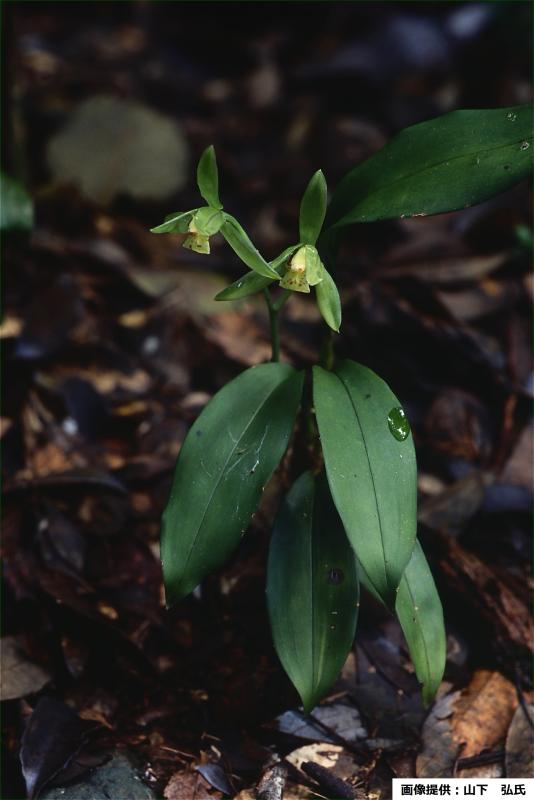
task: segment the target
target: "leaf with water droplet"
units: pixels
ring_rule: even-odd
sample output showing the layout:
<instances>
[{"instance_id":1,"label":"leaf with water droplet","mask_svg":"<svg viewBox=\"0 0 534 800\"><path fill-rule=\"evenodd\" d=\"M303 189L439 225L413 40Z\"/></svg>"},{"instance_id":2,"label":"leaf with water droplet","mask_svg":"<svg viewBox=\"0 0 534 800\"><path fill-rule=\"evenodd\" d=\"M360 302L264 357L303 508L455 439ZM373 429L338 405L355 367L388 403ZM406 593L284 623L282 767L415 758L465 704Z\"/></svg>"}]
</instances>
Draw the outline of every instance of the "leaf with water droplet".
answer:
<instances>
[{"instance_id":1,"label":"leaf with water droplet","mask_svg":"<svg viewBox=\"0 0 534 800\"><path fill-rule=\"evenodd\" d=\"M333 372L314 367L314 403L327 474L334 501L355 552L380 597L393 609L396 591L412 552L416 531L416 465L413 441L408 428L405 438L396 442L387 422L391 410L399 408L399 401L384 381L369 369L352 361L345 361ZM396 414L395 420L399 425L402 421Z\"/></svg>"},{"instance_id":2,"label":"leaf with water droplet","mask_svg":"<svg viewBox=\"0 0 534 800\"><path fill-rule=\"evenodd\" d=\"M520 150L520 142L532 142L532 105L501 109L458 110L404 129L379 151L350 171L338 185L329 204L323 228L323 238L329 229L360 222L412 216L417 213L436 214L463 208L483 201L503 191L530 174L530 164ZM511 168L502 169L505 164Z\"/></svg>"},{"instance_id":3,"label":"leaf with water droplet","mask_svg":"<svg viewBox=\"0 0 534 800\"><path fill-rule=\"evenodd\" d=\"M392 435L399 441L404 441L408 436L410 432L410 426L408 420L402 407L394 407L389 412L387 420L389 429Z\"/></svg>"}]
</instances>

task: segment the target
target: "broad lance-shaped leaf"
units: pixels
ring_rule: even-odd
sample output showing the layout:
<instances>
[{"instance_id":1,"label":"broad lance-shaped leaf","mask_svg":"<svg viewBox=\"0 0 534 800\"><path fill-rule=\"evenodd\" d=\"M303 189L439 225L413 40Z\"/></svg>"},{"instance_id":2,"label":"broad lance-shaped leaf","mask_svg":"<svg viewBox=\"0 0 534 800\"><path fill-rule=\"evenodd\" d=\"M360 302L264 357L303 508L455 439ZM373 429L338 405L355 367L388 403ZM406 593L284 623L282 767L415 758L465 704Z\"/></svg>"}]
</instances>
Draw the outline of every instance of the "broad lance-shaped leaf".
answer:
<instances>
[{"instance_id":1,"label":"broad lance-shaped leaf","mask_svg":"<svg viewBox=\"0 0 534 800\"><path fill-rule=\"evenodd\" d=\"M217 294L214 300L221 301L234 300L241 299L261 291L272 283L274 279L265 277L253 271L249 271L240 278ZM285 267L285 263L294 252L299 248L298 244L285 249L277 258L269 262L269 266L276 270L280 277Z\"/></svg>"},{"instance_id":2,"label":"broad lance-shaped leaf","mask_svg":"<svg viewBox=\"0 0 534 800\"><path fill-rule=\"evenodd\" d=\"M318 170L312 177L305 191L300 204L299 227L300 239L301 243L315 246L324 221L326 211L327 199L327 185L322 171Z\"/></svg>"},{"instance_id":3,"label":"broad lance-shaped leaf","mask_svg":"<svg viewBox=\"0 0 534 800\"><path fill-rule=\"evenodd\" d=\"M191 428L180 451L169 501L162 519L161 551L167 602L170 606L188 594L212 571L223 564L237 544L258 504L264 487L285 452L293 427L301 396L303 376L287 364L271 363L250 368L228 384L215 395Z\"/></svg>"},{"instance_id":4,"label":"broad lance-shaped leaf","mask_svg":"<svg viewBox=\"0 0 534 800\"><path fill-rule=\"evenodd\" d=\"M316 481L307 471L294 484L286 498L276 521L269 551L267 578L267 598L274 645L286 672L302 698L305 711L309 712L333 683L350 650L355 634L359 601L359 588L355 558L334 505L324 475Z\"/></svg>"},{"instance_id":5,"label":"broad lance-shaped leaf","mask_svg":"<svg viewBox=\"0 0 534 800\"><path fill-rule=\"evenodd\" d=\"M505 190L529 175L532 167L533 126L532 105L486 110L459 110L407 128L394 137L386 146L348 173L338 185L331 199L325 222L325 229L357 222L367 222L403 216L418 216L441 213L471 206Z\"/></svg>"},{"instance_id":6,"label":"broad lance-shaped leaf","mask_svg":"<svg viewBox=\"0 0 534 800\"><path fill-rule=\"evenodd\" d=\"M218 171L214 147L211 144L203 153L199 161L197 169L197 182L201 196L205 199L209 206L219 210L223 208L219 198L218 185Z\"/></svg>"},{"instance_id":7,"label":"broad lance-shaped leaf","mask_svg":"<svg viewBox=\"0 0 534 800\"><path fill-rule=\"evenodd\" d=\"M400 584L395 605L395 612L402 627L417 677L422 686L423 703L428 706L435 695L443 676L446 659L446 636L441 602L429 567L420 543L416 540L413 552ZM360 581L377 600L381 600L361 565L358 563L358 575Z\"/></svg>"},{"instance_id":8,"label":"broad lance-shaped leaf","mask_svg":"<svg viewBox=\"0 0 534 800\"><path fill-rule=\"evenodd\" d=\"M394 607L396 591L412 553L416 534L416 463L413 442L408 423L398 400L384 381L363 365L346 360L333 373L318 367L314 367L314 403L327 475L334 501L354 550L376 592L390 608Z\"/></svg>"},{"instance_id":9,"label":"broad lance-shaped leaf","mask_svg":"<svg viewBox=\"0 0 534 800\"><path fill-rule=\"evenodd\" d=\"M265 261L237 220L233 216L224 213L225 221L220 230L227 242L232 248L241 260L252 270L263 276L274 280L279 277L275 270Z\"/></svg>"},{"instance_id":10,"label":"broad lance-shaped leaf","mask_svg":"<svg viewBox=\"0 0 534 800\"><path fill-rule=\"evenodd\" d=\"M400 584L396 602L395 610L405 636L418 679L422 686L423 703L428 706L434 697L442 679L445 667L446 653L446 638L442 605L427 561L420 544L416 541L413 552Z\"/></svg>"}]
</instances>

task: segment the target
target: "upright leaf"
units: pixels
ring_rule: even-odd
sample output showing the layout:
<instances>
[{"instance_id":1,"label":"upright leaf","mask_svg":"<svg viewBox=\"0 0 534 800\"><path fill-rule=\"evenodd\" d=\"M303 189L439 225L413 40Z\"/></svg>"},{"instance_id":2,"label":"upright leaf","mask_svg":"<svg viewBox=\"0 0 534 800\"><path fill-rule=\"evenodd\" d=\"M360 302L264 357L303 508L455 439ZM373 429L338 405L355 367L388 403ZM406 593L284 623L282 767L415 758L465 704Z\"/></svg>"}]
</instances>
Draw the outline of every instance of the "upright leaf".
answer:
<instances>
[{"instance_id":1,"label":"upright leaf","mask_svg":"<svg viewBox=\"0 0 534 800\"><path fill-rule=\"evenodd\" d=\"M428 564L420 544L417 540L412 555L404 574L398 591L395 609L407 642L418 680L422 685L423 702L427 705L431 702L440 684L444 672L446 656L446 641L442 605Z\"/></svg>"},{"instance_id":2,"label":"upright leaf","mask_svg":"<svg viewBox=\"0 0 534 800\"><path fill-rule=\"evenodd\" d=\"M358 222L368 222L402 216L421 216L446 212L471 206L505 190L529 174L532 166L533 122L532 107L528 105L486 110L459 110L404 129L378 152L349 172L336 188L329 206L324 228L343 226Z\"/></svg>"},{"instance_id":3,"label":"upright leaf","mask_svg":"<svg viewBox=\"0 0 534 800\"><path fill-rule=\"evenodd\" d=\"M291 433L300 401L303 377L287 364L269 363L248 369L218 392L203 411L190 430L180 451L169 501L163 516L161 548L167 603L172 605L192 591L206 575L224 563L242 536L257 505L264 487L285 452Z\"/></svg>"},{"instance_id":4,"label":"upright leaf","mask_svg":"<svg viewBox=\"0 0 534 800\"><path fill-rule=\"evenodd\" d=\"M353 641L356 627L359 593L355 558L334 505L324 476L315 481L308 471L298 479L289 492L276 521L270 547L267 578L267 597L274 644L285 670L302 698L305 711L309 712L334 681L347 656Z\"/></svg>"},{"instance_id":5,"label":"upright leaf","mask_svg":"<svg viewBox=\"0 0 534 800\"><path fill-rule=\"evenodd\" d=\"M326 211L327 199L327 185L322 171L318 170L311 179L303 195L300 206L299 227L301 243L315 246L324 221Z\"/></svg>"},{"instance_id":6,"label":"upright leaf","mask_svg":"<svg viewBox=\"0 0 534 800\"><path fill-rule=\"evenodd\" d=\"M241 299L261 291L272 283L274 279L265 277L253 271L249 271L244 275L233 283L228 286L216 295L215 300L219 301L234 300ZM280 277L285 267L285 263L292 254L298 248L297 244L283 251L279 256L269 263L269 266L276 270Z\"/></svg>"},{"instance_id":7,"label":"upright leaf","mask_svg":"<svg viewBox=\"0 0 534 800\"><path fill-rule=\"evenodd\" d=\"M223 207L219 199L218 182L218 171L215 152L213 145L210 145L203 153L199 161L197 169L197 182L199 189L201 195L211 207L221 210Z\"/></svg>"},{"instance_id":8,"label":"upright leaf","mask_svg":"<svg viewBox=\"0 0 534 800\"><path fill-rule=\"evenodd\" d=\"M318 367L314 367L314 402L327 475L334 501L354 550L376 592L390 608L394 607L397 589L412 553L416 532L416 463L412 437L398 400L384 381L363 365L346 360L333 373Z\"/></svg>"},{"instance_id":9,"label":"upright leaf","mask_svg":"<svg viewBox=\"0 0 534 800\"><path fill-rule=\"evenodd\" d=\"M323 272L323 279L316 286L316 291L317 303L322 316L329 327L336 332L339 332L342 316L341 303L337 287L330 273L324 267Z\"/></svg>"},{"instance_id":10,"label":"upright leaf","mask_svg":"<svg viewBox=\"0 0 534 800\"><path fill-rule=\"evenodd\" d=\"M244 263L252 270L263 276L275 280L279 278L278 274L264 259L255 247L242 227L234 217L225 213L225 221L221 228L221 232L228 243Z\"/></svg>"}]
</instances>

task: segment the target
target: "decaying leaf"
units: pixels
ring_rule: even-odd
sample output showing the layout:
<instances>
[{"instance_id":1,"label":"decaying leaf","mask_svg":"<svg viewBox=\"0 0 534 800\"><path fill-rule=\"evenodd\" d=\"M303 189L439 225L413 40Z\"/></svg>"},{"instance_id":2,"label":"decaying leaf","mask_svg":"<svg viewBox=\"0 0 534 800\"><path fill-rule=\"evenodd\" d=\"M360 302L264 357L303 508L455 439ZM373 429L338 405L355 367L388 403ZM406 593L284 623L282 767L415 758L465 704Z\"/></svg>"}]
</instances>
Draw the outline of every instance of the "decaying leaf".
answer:
<instances>
[{"instance_id":1,"label":"decaying leaf","mask_svg":"<svg viewBox=\"0 0 534 800\"><path fill-rule=\"evenodd\" d=\"M517 708L509 728L506 740L505 765L507 778L534 778L534 729L533 725L534 715L534 704L529 704L526 709L522 707Z\"/></svg>"},{"instance_id":2,"label":"decaying leaf","mask_svg":"<svg viewBox=\"0 0 534 800\"><path fill-rule=\"evenodd\" d=\"M72 761L86 743L90 732L96 728L95 724L81 720L72 709L60 701L50 697L41 697L26 725L22 739L20 755L22 770L30 800L37 797L45 786L58 776Z\"/></svg>"},{"instance_id":3,"label":"decaying leaf","mask_svg":"<svg viewBox=\"0 0 534 800\"><path fill-rule=\"evenodd\" d=\"M210 790L210 785L201 774L195 771L184 770L175 773L167 784L163 793L165 800L198 800L217 800L222 797L222 793Z\"/></svg>"},{"instance_id":4,"label":"decaying leaf","mask_svg":"<svg viewBox=\"0 0 534 800\"><path fill-rule=\"evenodd\" d=\"M352 782L356 780L358 772L358 766L353 755L339 745L335 745L322 743L315 743L299 748L288 755L286 759L291 765L302 771L302 764L311 762L329 771L335 777L341 780Z\"/></svg>"},{"instance_id":5,"label":"decaying leaf","mask_svg":"<svg viewBox=\"0 0 534 800\"><path fill-rule=\"evenodd\" d=\"M39 691L52 679L48 671L31 661L23 651L20 637L6 636L1 639L1 649L2 667L0 679L0 697L1 701L21 698Z\"/></svg>"},{"instance_id":6,"label":"decaying leaf","mask_svg":"<svg viewBox=\"0 0 534 800\"><path fill-rule=\"evenodd\" d=\"M417 759L417 776L428 778L452 776L455 764L459 757L465 758L477 755L484 751L495 749L504 739L517 704L515 687L500 673L480 669L474 675L469 685L464 690L446 694L439 699L424 723L422 734L423 747ZM476 777L471 769L469 777Z\"/></svg>"},{"instance_id":7,"label":"decaying leaf","mask_svg":"<svg viewBox=\"0 0 534 800\"><path fill-rule=\"evenodd\" d=\"M320 740L326 742L334 742L327 729L340 736L347 741L354 742L366 738L368 734L357 708L350 704L338 702L340 703L322 704L313 709L310 717L305 717L297 711L288 711L277 717L278 726L280 731L303 739ZM314 725L314 721L318 721L322 725Z\"/></svg>"}]
</instances>

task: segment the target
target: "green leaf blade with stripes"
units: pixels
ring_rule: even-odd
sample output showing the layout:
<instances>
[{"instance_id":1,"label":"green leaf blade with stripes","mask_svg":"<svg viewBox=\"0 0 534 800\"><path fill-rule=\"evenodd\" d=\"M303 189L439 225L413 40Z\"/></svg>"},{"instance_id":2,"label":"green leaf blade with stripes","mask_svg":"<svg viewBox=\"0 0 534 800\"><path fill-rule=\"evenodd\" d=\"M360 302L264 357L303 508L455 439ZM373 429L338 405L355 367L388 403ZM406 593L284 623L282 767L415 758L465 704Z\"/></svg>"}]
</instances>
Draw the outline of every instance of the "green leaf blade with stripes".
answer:
<instances>
[{"instance_id":1,"label":"green leaf blade with stripes","mask_svg":"<svg viewBox=\"0 0 534 800\"><path fill-rule=\"evenodd\" d=\"M363 365L346 360L333 372L314 366L314 404L328 479L334 501L352 546L376 592L390 608L394 608L397 589L412 553L416 534L417 469L412 436L410 432L400 441L391 430L389 419L392 409L400 409L400 403L384 381Z\"/></svg>"},{"instance_id":2,"label":"green leaf blade with stripes","mask_svg":"<svg viewBox=\"0 0 534 800\"><path fill-rule=\"evenodd\" d=\"M476 110L458 110L404 129L380 150L348 173L334 191L326 217L324 229L338 228L354 223L369 222L405 216L421 216L442 213L464 208L481 202L507 189L530 174L532 170L533 136L533 118L532 105L507 108Z\"/></svg>"},{"instance_id":3,"label":"green leaf blade with stripes","mask_svg":"<svg viewBox=\"0 0 534 800\"><path fill-rule=\"evenodd\" d=\"M333 683L349 652L355 635L359 598L359 588L355 558L334 505L324 475L315 481L310 472L300 476L289 492L276 521L270 547L267 576L267 600L275 648L285 670L301 697L306 713L311 710Z\"/></svg>"},{"instance_id":4,"label":"green leaf blade with stripes","mask_svg":"<svg viewBox=\"0 0 534 800\"><path fill-rule=\"evenodd\" d=\"M169 606L186 596L211 572L223 564L238 543L259 503L263 489L286 450L301 399L303 376L287 364L269 363L250 368L233 380L217 393L199 416L186 437L179 455L169 500L162 519L161 552L167 602Z\"/></svg>"}]
</instances>

